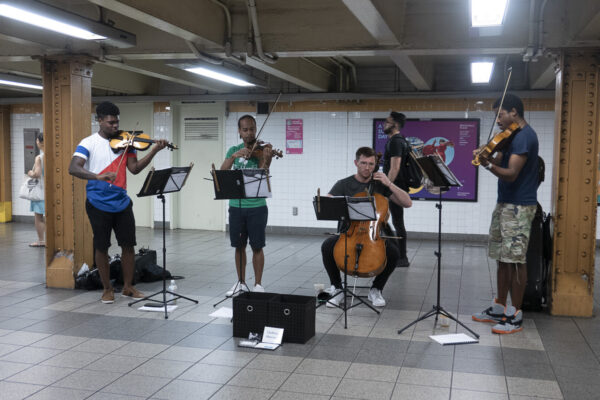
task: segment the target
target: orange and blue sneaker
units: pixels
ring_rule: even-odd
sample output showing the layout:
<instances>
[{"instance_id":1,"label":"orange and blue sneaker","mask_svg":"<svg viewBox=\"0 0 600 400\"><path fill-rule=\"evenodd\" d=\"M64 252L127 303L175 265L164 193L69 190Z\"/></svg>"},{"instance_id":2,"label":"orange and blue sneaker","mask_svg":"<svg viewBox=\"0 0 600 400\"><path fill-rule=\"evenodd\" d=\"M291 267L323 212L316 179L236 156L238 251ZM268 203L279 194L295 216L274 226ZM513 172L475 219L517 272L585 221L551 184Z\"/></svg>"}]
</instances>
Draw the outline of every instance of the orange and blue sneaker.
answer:
<instances>
[{"instance_id":1,"label":"orange and blue sneaker","mask_svg":"<svg viewBox=\"0 0 600 400\"><path fill-rule=\"evenodd\" d=\"M502 321L504 316L505 307L501 304L497 302L497 299L493 299L491 307L481 312L473 314L472 317L473 320L479 322L483 322L498 323Z\"/></svg>"},{"instance_id":2,"label":"orange and blue sneaker","mask_svg":"<svg viewBox=\"0 0 600 400\"><path fill-rule=\"evenodd\" d=\"M509 334L519 332L523 330L522 321L523 323L523 314L521 310L516 310L515 306L510 306L506 308L505 313L503 320L497 324L492 328L492 332L498 334Z\"/></svg>"}]
</instances>

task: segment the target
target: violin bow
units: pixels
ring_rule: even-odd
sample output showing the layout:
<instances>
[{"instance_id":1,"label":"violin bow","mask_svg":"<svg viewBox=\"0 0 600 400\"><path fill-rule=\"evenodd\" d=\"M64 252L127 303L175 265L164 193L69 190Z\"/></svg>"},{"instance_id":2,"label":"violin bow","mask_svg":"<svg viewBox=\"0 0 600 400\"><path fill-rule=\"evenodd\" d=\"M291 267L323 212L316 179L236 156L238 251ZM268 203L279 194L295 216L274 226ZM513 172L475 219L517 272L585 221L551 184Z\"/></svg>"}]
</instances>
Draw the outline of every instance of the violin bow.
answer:
<instances>
[{"instance_id":1,"label":"violin bow","mask_svg":"<svg viewBox=\"0 0 600 400\"><path fill-rule=\"evenodd\" d=\"M507 68L508 74L508 75L503 93L500 104L499 104L497 113L495 118L491 126L487 141L489 142L492 136L492 134L494 127L499 115L500 111L502 107L503 103L512 74L512 66L511 66Z\"/></svg>"},{"instance_id":2,"label":"violin bow","mask_svg":"<svg viewBox=\"0 0 600 400\"><path fill-rule=\"evenodd\" d=\"M255 142L251 150L252 153L255 149L258 143L258 139L264 127L270 116L275 109L278 102L282 94L282 92L280 92L277 97L275 102L272 108L268 114L255 138Z\"/></svg>"}]
</instances>

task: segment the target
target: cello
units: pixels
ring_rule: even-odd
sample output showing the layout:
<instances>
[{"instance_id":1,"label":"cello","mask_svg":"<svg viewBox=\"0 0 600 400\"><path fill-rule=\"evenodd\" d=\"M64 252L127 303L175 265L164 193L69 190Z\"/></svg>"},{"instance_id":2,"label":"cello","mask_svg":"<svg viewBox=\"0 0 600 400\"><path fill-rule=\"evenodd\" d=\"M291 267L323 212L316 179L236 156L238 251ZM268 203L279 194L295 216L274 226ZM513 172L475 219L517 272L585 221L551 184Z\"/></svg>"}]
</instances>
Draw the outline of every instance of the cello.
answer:
<instances>
[{"instance_id":1,"label":"cello","mask_svg":"<svg viewBox=\"0 0 600 400\"><path fill-rule=\"evenodd\" d=\"M353 198L367 197L371 195L374 199L376 212L376 220L368 221L351 221L349 226L346 232L340 234L338 239L334 247L334 258L338 269L347 274L360 277L372 277L381 273L385 267L387 262L385 241L381 234L381 232L389 217L389 206L387 198L379 193L375 193L371 194L369 190L354 195ZM379 159L377 159L377 165L379 165Z\"/></svg>"}]
</instances>

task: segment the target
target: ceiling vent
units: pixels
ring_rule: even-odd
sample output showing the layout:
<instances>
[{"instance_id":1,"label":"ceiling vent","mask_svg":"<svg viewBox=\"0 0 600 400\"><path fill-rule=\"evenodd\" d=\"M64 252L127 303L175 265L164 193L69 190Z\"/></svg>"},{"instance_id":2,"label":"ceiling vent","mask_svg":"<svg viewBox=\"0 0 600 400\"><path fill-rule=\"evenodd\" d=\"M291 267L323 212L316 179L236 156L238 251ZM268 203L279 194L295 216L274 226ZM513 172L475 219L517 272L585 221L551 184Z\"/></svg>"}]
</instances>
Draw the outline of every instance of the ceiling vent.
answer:
<instances>
[{"instance_id":1,"label":"ceiling vent","mask_svg":"<svg viewBox=\"0 0 600 400\"><path fill-rule=\"evenodd\" d=\"M217 141L219 137L219 117L195 117L193 118L184 118L184 134L185 140L206 140Z\"/></svg>"}]
</instances>

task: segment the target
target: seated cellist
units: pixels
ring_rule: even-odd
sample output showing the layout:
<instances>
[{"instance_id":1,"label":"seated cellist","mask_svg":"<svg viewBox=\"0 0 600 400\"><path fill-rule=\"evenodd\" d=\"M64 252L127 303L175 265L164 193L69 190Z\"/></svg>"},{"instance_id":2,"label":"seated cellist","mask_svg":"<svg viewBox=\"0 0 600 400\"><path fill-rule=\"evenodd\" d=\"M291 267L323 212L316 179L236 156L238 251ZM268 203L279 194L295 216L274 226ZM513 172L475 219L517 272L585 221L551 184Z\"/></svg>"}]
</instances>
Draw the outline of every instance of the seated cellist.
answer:
<instances>
[{"instance_id":1,"label":"seated cellist","mask_svg":"<svg viewBox=\"0 0 600 400\"><path fill-rule=\"evenodd\" d=\"M374 172L377 164L375 152L371 147L360 147L356 152L356 157L354 163L357 169L355 174L336 182L329 192L329 196L353 196L359 192L379 193L395 203L406 208L411 207L412 202L408 194L391 182L383 172ZM331 297L327 302L327 307L337 307L343 298L342 282L339 270L334 257L334 249L338 236L327 238L323 243L321 249L324 266L330 279L331 287ZM375 306L382 307L387 303L382 296L382 291L398 260L399 252L394 240L386 240L386 264L382 272L375 277L367 299Z\"/></svg>"}]
</instances>

